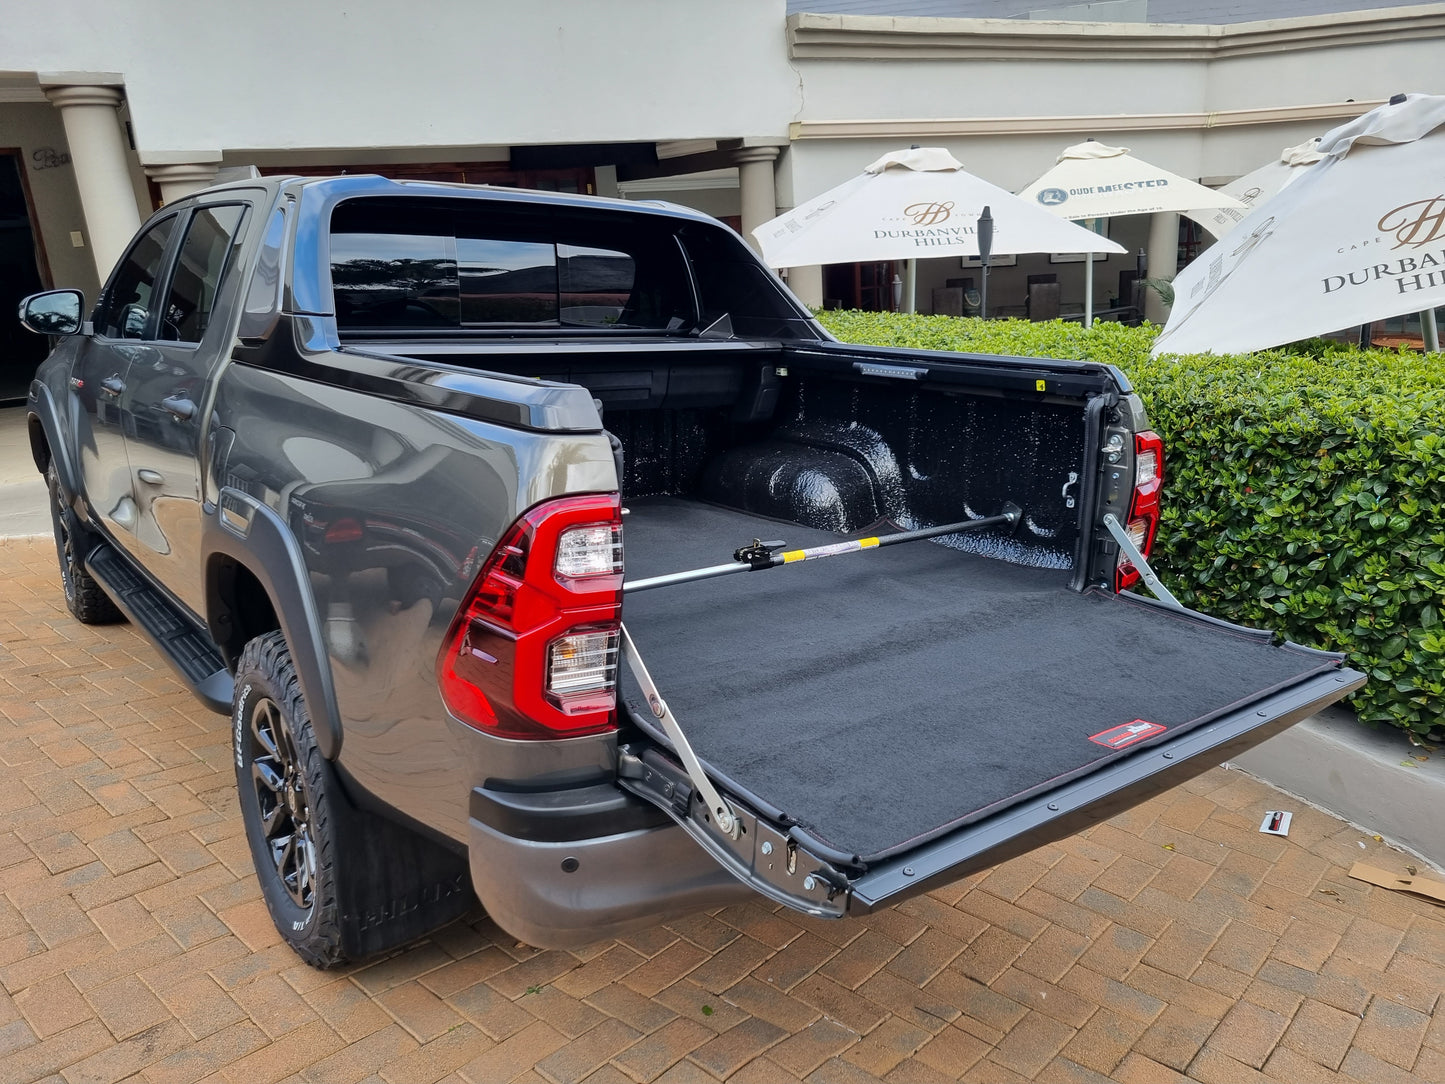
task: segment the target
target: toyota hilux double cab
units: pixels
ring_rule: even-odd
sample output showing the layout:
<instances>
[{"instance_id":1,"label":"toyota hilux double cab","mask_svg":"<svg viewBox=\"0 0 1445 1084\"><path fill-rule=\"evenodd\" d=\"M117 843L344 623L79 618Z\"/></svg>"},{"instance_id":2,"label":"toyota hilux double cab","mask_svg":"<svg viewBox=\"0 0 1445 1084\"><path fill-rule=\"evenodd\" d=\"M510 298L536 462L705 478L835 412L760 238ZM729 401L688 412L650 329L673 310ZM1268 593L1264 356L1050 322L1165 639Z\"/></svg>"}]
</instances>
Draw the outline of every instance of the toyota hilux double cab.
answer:
<instances>
[{"instance_id":1,"label":"toyota hilux double cab","mask_svg":"<svg viewBox=\"0 0 1445 1084\"><path fill-rule=\"evenodd\" d=\"M29 391L29 430L36 466L48 477L64 599L81 622L133 621L205 706L230 718L240 807L262 891L280 932L307 962L325 967L403 943L480 902L502 928L535 947L569 947L752 894L827 919L865 914L1078 830L1229 758L1361 686L1341 659L1181 608L1148 569L1166 458L1126 377L1108 364L863 347L835 342L733 231L702 214L665 205L354 176L236 182L167 205L146 222L91 309L74 290L29 297L21 318L58 342Z\"/></svg>"}]
</instances>

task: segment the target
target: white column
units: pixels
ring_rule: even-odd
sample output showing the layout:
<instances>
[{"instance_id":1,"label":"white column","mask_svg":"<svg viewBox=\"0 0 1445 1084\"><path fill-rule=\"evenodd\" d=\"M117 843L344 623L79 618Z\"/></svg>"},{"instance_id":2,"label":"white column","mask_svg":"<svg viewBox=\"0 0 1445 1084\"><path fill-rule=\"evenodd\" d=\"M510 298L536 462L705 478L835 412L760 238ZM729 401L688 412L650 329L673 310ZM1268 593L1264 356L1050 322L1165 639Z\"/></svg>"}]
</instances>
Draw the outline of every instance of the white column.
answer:
<instances>
[{"instance_id":1,"label":"white column","mask_svg":"<svg viewBox=\"0 0 1445 1084\"><path fill-rule=\"evenodd\" d=\"M1178 269L1178 248L1179 214L1174 212L1156 212L1151 217L1147 248L1147 278L1173 281ZM1169 311L1155 290L1146 287L1143 292L1146 317L1152 322L1161 325L1166 322Z\"/></svg>"},{"instance_id":2,"label":"white column","mask_svg":"<svg viewBox=\"0 0 1445 1084\"><path fill-rule=\"evenodd\" d=\"M168 204L209 186L214 182L220 165L219 160L147 166L144 172L159 185L163 204Z\"/></svg>"},{"instance_id":3,"label":"white column","mask_svg":"<svg viewBox=\"0 0 1445 1084\"><path fill-rule=\"evenodd\" d=\"M596 188L595 195L613 198L622 198L622 194L618 186L617 169L616 165L600 165L594 168L594 176Z\"/></svg>"},{"instance_id":4,"label":"white column","mask_svg":"<svg viewBox=\"0 0 1445 1084\"><path fill-rule=\"evenodd\" d=\"M733 157L739 172L742 235L755 249L759 247L751 231L776 216L776 191L773 162L779 157L780 148L772 146L742 148L734 152Z\"/></svg>"},{"instance_id":5,"label":"white column","mask_svg":"<svg viewBox=\"0 0 1445 1084\"><path fill-rule=\"evenodd\" d=\"M821 265L804 265L788 269L788 284L793 293L805 304L814 309L820 309L823 303L824 291L823 271Z\"/></svg>"},{"instance_id":6,"label":"white column","mask_svg":"<svg viewBox=\"0 0 1445 1084\"><path fill-rule=\"evenodd\" d=\"M47 87L46 96L61 114L89 236L90 246L100 280L104 281L138 228L140 220L128 167L127 152L116 110L123 97L120 88L95 84Z\"/></svg>"}]
</instances>

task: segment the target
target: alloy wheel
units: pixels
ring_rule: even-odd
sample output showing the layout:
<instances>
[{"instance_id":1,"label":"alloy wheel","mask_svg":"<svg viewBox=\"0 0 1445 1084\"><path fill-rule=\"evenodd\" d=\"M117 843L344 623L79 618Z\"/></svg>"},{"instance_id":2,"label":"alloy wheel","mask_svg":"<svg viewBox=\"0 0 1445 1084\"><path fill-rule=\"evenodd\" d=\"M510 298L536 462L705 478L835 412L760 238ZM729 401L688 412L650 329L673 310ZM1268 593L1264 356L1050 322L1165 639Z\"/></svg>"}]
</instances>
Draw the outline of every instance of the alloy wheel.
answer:
<instances>
[{"instance_id":1,"label":"alloy wheel","mask_svg":"<svg viewBox=\"0 0 1445 1084\"><path fill-rule=\"evenodd\" d=\"M291 899L298 907L309 909L313 903L316 872L316 851L312 837L310 804L302 766L287 720L274 700L263 696L254 701L250 717L251 773L259 805L263 835L279 878Z\"/></svg>"},{"instance_id":2,"label":"alloy wheel","mask_svg":"<svg viewBox=\"0 0 1445 1084\"><path fill-rule=\"evenodd\" d=\"M69 520L69 511L66 507L58 486L53 484L51 486L57 550L61 570L63 586L67 602L74 603L76 589L75 580L75 543Z\"/></svg>"}]
</instances>

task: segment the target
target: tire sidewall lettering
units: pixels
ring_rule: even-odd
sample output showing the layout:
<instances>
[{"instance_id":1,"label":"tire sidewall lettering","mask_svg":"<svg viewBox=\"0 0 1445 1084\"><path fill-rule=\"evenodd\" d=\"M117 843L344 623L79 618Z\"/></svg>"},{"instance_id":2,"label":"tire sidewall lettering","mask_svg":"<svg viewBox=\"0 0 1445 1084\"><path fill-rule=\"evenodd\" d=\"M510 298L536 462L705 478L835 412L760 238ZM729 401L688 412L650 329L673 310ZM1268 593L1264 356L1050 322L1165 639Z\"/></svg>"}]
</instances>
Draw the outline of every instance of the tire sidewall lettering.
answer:
<instances>
[{"instance_id":1,"label":"tire sidewall lettering","mask_svg":"<svg viewBox=\"0 0 1445 1084\"><path fill-rule=\"evenodd\" d=\"M347 958L342 945L342 927L329 848L333 845L326 814L327 780L324 763L319 767L304 703L295 684L294 665L279 631L257 637L248 642L238 663L233 689L231 723L241 816L245 822L245 835L261 893L277 931L307 963L325 968ZM252 718L261 702L281 716L275 725L287 727L295 741L296 767L309 811L312 851L316 865L309 904L301 907L289 893L262 830L261 804L254 772L257 757L264 754L253 728Z\"/></svg>"},{"instance_id":2,"label":"tire sidewall lettering","mask_svg":"<svg viewBox=\"0 0 1445 1084\"><path fill-rule=\"evenodd\" d=\"M254 687L248 682L239 692L236 697L233 713L233 740L235 764L238 770L244 769L244 721L248 701Z\"/></svg>"}]
</instances>

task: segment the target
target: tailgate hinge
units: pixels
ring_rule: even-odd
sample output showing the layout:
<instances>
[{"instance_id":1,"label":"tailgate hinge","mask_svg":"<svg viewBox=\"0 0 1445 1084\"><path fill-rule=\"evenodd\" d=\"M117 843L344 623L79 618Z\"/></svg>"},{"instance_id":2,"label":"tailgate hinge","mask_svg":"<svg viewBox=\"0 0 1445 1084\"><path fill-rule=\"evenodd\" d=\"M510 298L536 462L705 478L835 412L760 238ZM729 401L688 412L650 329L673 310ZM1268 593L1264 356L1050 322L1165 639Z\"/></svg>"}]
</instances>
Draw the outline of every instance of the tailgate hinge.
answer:
<instances>
[{"instance_id":1,"label":"tailgate hinge","mask_svg":"<svg viewBox=\"0 0 1445 1084\"><path fill-rule=\"evenodd\" d=\"M1185 608L1160 581L1143 555L1114 515L1110 513L1103 518L1104 524L1130 562L1139 573L1144 583L1160 601L1175 609L1184 610Z\"/></svg>"},{"instance_id":2,"label":"tailgate hinge","mask_svg":"<svg viewBox=\"0 0 1445 1084\"><path fill-rule=\"evenodd\" d=\"M837 918L846 913L850 891L850 880L840 869L821 859L792 837L786 828L760 816L736 801L731 806L735 827L731 835L718 832L715 819L709 816L703 825L693 805L701 802L686 771L659 746L642 748L619 745L618 778L621 786L666 811L678 825L728 872L769 899L812 916Z\"/></svg>"},{"instance_id":3,"label":"tailgate hinge","mask_svg":"<svg viewBox=\"0 0 1445 1084\"><path fill-rule=\"evenodd\" d=\"M620 626L622 654L642 691L653 716L659 721L682 762L689 780L706 805L713 817L719 830L736 840L738 833L738 819L732 809L715 788L703 769L681 728L652 679L625 625Z\"/></svg>"}]
</instances>

